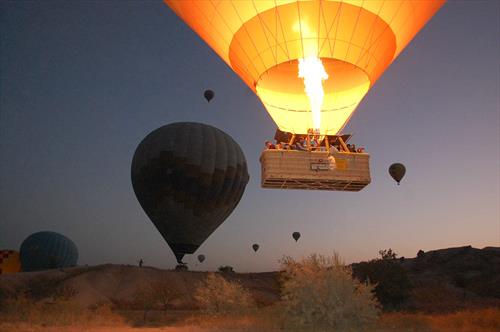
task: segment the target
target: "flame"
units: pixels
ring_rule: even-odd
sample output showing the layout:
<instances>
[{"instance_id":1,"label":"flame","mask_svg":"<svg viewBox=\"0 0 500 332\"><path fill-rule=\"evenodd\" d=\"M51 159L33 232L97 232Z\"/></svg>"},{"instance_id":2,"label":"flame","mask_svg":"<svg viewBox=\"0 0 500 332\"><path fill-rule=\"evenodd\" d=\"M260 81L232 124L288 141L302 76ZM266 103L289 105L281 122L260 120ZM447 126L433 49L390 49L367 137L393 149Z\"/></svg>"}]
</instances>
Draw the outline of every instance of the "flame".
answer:
<instances>
[{"instance_id":1,"label":"flame","mask_svg":"<svg viewBox=\"0 0 500 332\"><path fill-rule=\"evenodd\" d=\"M313 125L315 130L319 132L321 124L321 109L323 102L324 94L323 81L329 78L320 58L314 56L299 59L299 70L298 77L304 79L305 91L308 97L313 118Z\"/></svg>"}]
</instances>

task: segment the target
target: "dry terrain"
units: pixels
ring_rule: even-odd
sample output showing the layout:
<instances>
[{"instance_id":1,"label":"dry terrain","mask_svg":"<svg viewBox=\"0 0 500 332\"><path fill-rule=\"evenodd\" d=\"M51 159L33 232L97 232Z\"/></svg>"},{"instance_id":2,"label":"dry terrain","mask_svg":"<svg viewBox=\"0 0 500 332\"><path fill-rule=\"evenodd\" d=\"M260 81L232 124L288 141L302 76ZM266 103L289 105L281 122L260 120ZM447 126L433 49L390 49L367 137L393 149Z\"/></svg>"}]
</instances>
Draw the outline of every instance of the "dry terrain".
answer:
<instances>
[{"instance_id":1,"label":"dry terrain","mask_svg":"<svg viewBox=\"0 0 500 332\"><path fill-rule=\"evenodd\" d=\"M207 277L207 272L198 272L163 270L154 268L119 265L102 265L100 266L84 267L7 275L0 275L0 299L13 298L29 289L36 301L29 301L22 297L17 300L3 301L0 305L18 306L7 315L0 313L0 332L43 331L65 332L92 331L110 332L119 331L210 332L242 331L253 332L278 331L282 330L276 318L280 294L279 273L224 273L227 279L240 281L245 288L249 289L259 308L229 317L208 317L199 312L194 295L195 286ZM414 287L404 311L383 313L372 331L457 332L487 332L500 331L500 248L477 249L469 247L459 247L420 253L417 258L401 259L397 262L406 270ZM150 285L161 281L166 283L177 294L162 311L154 307L147 310L147 320L143 310L133 303L137 292L146 285ZM52 299L55 291L65 301Z\"/></svg>"}]
</instances>

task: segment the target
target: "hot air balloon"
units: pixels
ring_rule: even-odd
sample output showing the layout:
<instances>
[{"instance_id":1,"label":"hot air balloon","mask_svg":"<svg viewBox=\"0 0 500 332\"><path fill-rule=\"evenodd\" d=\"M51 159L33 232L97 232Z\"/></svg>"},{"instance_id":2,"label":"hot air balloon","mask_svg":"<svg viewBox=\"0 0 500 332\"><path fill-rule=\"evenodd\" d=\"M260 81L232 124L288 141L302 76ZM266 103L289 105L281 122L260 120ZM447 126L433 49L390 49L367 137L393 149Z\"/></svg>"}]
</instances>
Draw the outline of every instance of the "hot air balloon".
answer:
<instances>
[{"instance_id":1,"label":"hot air balloon","mask_svg":"<svg viewBox=\"0 0 500 332\"><path fill-rule=\"evenodd\" d=\"M334 0L298 1L294 0L274 1L241 1L235 0L209 1L164 0L167 5L211 47L258 97L280 130L292 134L291 143L300 135L308 135L310 130L319 133L320 137L338 135L369 90L414 37L443 5L446 0L422 1L396 0L386 1ZM343 153L333 156L334 162L324 162L331 156L327 153L315 152L312 164L308 154L297 155L298 151L264 151L261 157L262 169L262 187L269 188L311 189L359 191L370 182L368 153L359 158L348 151L342 143ZM324 144L327 150L335 137L330 137Z\"/></svg>"},{"instance_id":2,"label":"hot air balloon","mask_svg":"<svg viewBox=\"0 0 500 332\"><path fill-rule=\"evenodd\" d=\"M404 165L400 163L393 163L389 168L389 173L391 176L397 183L399 185L406 172L406 169Z\"/></svg>"},{"instance_id":3,"label":"hot air balloon","mask_svg":"<svg viewBox=\"0 0 500 332\"><path fill-rule=\"evenodd\" d=\"M202 254L200 254L199 256L198 254L198 258L197 256L199 262L201 263L204 262L205 258L206 257Z\"/></svg>"},{"instance_id":4,"label":"hot air balloon","mask_svg":"<svg viewBox=\"0 0 500 332\"><path fill-rule=\"evenodd\" d=\"M199 123L182 122L169 124L155 130L145 137L137 148L133 157L131 171L132 185L139 203L172 250L179 264L183 264L182 259L185 254L192 254L224 221L231 213L240 201L249 178L245 156L239 146L229 135L214 127Z\"/></svg>"},{"instance_id":5,"label":"hot air balloon","mask_svg":"<svg viewBox=\"0 0 500 332\"><path fill-rule=\"evenodd\" d=\"M293 232L292 235L293 239L297 242L298 240L301 236L300 232Z\"/></svg>"},{"instance_id":6,"label":"hot air balloon","mask_svg":"<svg viewBox=\"0 0 500 332\"><path fill-rule=\"evenodd\" d=\"M257 252L260 246L258 244L254 244L253 243L252 248L254 251L255 252Z\"/></svg>"},{"instance_id":7,"label":"hot air balloon","mask_svg":"<svg viewBox=\"0 0 500 332\"><path fill-rule=\"evenodd\" d=\"M20 256L18 252L13 250L0 250L0 274L16 273L21 271L21 265Z\"/></svg>"},{"instance_id":8,"label":"hot air balloon","mask_svg":"<svg viewBox=\"0 0 500 332\"><path fill-rule=\"evenodd\" d=\"M78 251L76 246L73 241L61 234L55 232L43 231L29 235L21 244L20 253L22 266L22 270L27 272L76 266L78 259Z\"/></svg>"},{"instance_id":9,"label":"hot air balloon","mask_svg":"<svg viewBox=\"0 0 500 332\"><path fill-rule=\"evenodd\" d=\"M209 102L214 98L214 92L211 90L205 90L204 95L204 96L208 103Z\"/></svg>"}]
</instances>

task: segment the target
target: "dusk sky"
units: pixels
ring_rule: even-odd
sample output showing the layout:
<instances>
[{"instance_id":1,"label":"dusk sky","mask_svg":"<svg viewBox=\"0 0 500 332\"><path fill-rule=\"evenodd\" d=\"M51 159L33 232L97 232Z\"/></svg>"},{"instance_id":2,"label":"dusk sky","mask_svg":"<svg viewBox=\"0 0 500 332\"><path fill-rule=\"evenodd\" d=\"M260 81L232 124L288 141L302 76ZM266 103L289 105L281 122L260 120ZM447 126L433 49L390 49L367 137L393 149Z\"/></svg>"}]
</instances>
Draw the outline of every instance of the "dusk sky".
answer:
<instances>
[{"instance_id":1,"label":"dusk sky","mask_svg":"<svg viewBox=\"0 0 500 332\"><path fill-rule=\"evenodd\" d=\"M80 264L135 264L143 257L145 264L167 269L176 265L174 255L136 200L130 178L131 159L138 144L149 132L168 123L191 120L216 126L231 135L244 149L251 179L237 208L197 251L208 258L202 265L195 266L195 254L185 257L191 269L215 269L221 265L232 265L238 272L275 270L282 255L297 257L314 253L331 254L335 249L348 263L374 258L380 249L392 248L401 256L414 257L419 249L429 250L455 246L500 246L500 154L499 87L500 1L455 1L447 2L398 57L362 101L344 132L354 134L352 141L370 152L372 183L358 193L261 189L259 157L264 141L273 137L276 126L256 96L221 59L161 1L0 1L0 249L19 249L21 242L33 232L48 230L62 233L72 239L79 248ZM398 187L386 170L394 162L404 162L408 173ZM215 98L208 104L202 94L206 88L215 90ZM291 237L293 230L303 233L297 244ZM261 245L258 254L251 249L253 242Z\"/></svg>"}]
</instances>

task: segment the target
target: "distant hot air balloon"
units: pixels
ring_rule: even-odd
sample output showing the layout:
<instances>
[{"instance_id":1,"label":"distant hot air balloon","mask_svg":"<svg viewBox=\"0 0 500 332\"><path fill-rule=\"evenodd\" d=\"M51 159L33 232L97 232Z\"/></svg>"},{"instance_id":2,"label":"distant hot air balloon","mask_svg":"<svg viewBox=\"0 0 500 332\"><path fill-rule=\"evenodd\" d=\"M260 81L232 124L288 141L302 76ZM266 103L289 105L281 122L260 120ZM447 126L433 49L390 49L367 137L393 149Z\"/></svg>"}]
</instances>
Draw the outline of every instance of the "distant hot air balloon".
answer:
<instances>
[{"instance_id":1,"label":"distant hot air balloon","mask_svg":"<svg viewBox=\"0 0 500 332\"><path fill-rule=\"evenodd\" d=\"M21 265L20 256L18 252L13 250L0 250L0 274L16 273L21 271Z\"/></svg>"},{"instance_id":2,"label":"distant hot air balloon","mask_svg":"<svg viewBox=\"0 0 500 332\"><path fill-rule=\"evenodd\" d=\"M22 267L22 271L35 271L60 268L76 266L78 259L78 251L76 246L73 241L61 234L55 232L43 231L29 235L21 244L20 252Z\"/></svg>"},{"instance_id":3,"label":"distant hot air balloon","mask_svg":"<svg viewBox=\"0 0 500 332\"><path fill-rule=\"evenodd\" d=\"M253 244L252 247L255 253L256 252L257 252L260 246L257 244Z\"/></svg>"},{"instance_id":4,"label":"distant hot air balloon","mask_svg":"<svg viewBox=\"0 0 500 332\"><path fill-rule=\"evenodd\" d=\"M197 257L199 262L201 263L205 260L205 256L203 254L199 254L201 255L197 255L199 256Z\"/></svg>"},{"instance_id":5,"label":"distant hot air balloon","mask_svg":"<svg viewBox=\"0 0 500 332\"><path fill-rule=\"evenodd\" d=\"M389 173L394 180L398 182L396 183L399 185L406 172L406 169L404 165L400 163L393 163L389 168Z\"/></svg>"},{"instance_id":6,"label":"distant hot air balloon","mask_svg":"<svg viewBox=\"0 0 500 332\"><path fill-rule=\"evenodd\" d=\"M169 124L155 130L145 137L136 150L132 162L131 175L134 191L141 206L171 248L180 264L184 255L194 253L198 248L224 221L231 213L240 201L249 178L245 156L239 146L229 135L214 127L199 123L182 122Z\"/></svg>"},{"instance_id":7,"label":"distant hot air balloon","mask_svg":"<svg viewBox=\"0 0 500 332\"><path fill-rule=\"evenodd\" d=\"M297 242L298 240L301 236L300 232L293 232L292 236L295 241Z\"/></svg>"},{"instance_id":8,"label":"distant hot air balloon","mask_svg":"<svg viewBox=\"0 0 500 332\"><path fill-rule=\"evenodd\" d=\"M214 98L214 92L211 90L205 90L204 95L204 96L208 103L209 102Z\"/></svg>"},{"instance_id":9,"label":"distant hot air balloon","mask_svg":"<svg viewBox=\"0 0 500 332\"><path fill-rule=\"evenodd\" d=\"M167 5L213 49L260 99L271 117L282 131L305 135L309 128L319 129L321 134L337 134L350 118L360 102L384 72L414 37L440 8L446 0L418 1L401 0L381 1L346 0L298 1L242 1L236 0L208 1L164 0Z\"/></svg>"}]
</instances>

